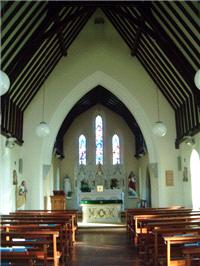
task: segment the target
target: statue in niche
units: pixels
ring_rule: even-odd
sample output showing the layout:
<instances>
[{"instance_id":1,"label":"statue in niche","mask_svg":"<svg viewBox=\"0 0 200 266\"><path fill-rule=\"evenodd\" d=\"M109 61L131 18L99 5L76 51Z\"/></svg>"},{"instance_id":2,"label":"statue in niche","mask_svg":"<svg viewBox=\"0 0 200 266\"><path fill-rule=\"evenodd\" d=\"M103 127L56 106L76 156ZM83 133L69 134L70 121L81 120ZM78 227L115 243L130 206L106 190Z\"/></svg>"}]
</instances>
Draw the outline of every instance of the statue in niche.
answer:
<instances>
[{"instance_id":1,"label":"statue in niche","mask_svg":"<svg viewBox=\"0 0 200 266\"><path fill-rule=\"evenodd\" d=\"M64 191L67 197L67 198L71 198L72 194L72 190L71 181L69 177L67 175L64 179Z\"/></svg>"},{"instance_id":2,"label":"statue in niche","mask_svg":"<svg viewBox=\"0 0 200 266\"><path fill-rule=\"evenodd\" d=\"M91 192L91 188L90 188L88 180L84 179L82 179L81 182L81 187L80 188L81 192Z\"/></svg>"},{"instance_id":3,"label":"statue in niche","mask_svg":"<svg viewBox=\"0 0 200 266\"><path fill-rule=\"evenodd\" d=\"M128 196L131 197L137 197L136 188L136 177L133 171L131 171L128 177Z\"/></svg>"},{"instance_id":4,"label":"statue in niche","mask_svg":"<svg viewBox=\"0 0 200 266\"><path fill-rule=\"evenodd\" d=\"M99 162L97 166L97 170L95 176L95 182L96 186L102 185L103 187L105 184L105 182L104 175L101 163Z\"/></svg>"},{"instance_id":5,"label":"statue in niche","mask_svg":"<svg viewBox=\"0 0 200 266\"><path fill-rule=\"evenodd\" d=\"M119 187L119 183L117 178L112 178L110 182L110 188L113 189L118 189Z\"/></svg>"},{"instance_id":6,"label":"statue in niche","mask_svg":"<svg viewBox=\"0 0 200 266\"><path fill-rule=\"evenodd\" d=\"M22 184L18 187L17 196L17 210L25 210L26 196L26 195L28 191L27 187L26 182L24 179L21 183Z\"/></svg>"}]
</instances>

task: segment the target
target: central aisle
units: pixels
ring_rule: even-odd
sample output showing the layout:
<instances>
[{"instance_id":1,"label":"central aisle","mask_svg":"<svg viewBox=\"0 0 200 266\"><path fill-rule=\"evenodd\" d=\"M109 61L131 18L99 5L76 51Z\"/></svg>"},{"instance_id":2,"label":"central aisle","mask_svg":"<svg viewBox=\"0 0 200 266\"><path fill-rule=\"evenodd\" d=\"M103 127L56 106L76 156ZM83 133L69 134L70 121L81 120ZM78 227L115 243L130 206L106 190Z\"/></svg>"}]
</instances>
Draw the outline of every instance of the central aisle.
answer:
<instances>
[{"instance_id":1,"label":"central aisle","mask_svg":"<svg viewBox=\"0 0 200 266\"><path fill-rule=\"evenodd\" d=\"M69 260L66 265L69 266L141 266L140 261L136 254L133 247L130 245L130 241L128 238L125 227L116 227L110 228L101 227L97 228L79 228L78 231L77 239L72 256Z\"/></svg>"}]
</instances>

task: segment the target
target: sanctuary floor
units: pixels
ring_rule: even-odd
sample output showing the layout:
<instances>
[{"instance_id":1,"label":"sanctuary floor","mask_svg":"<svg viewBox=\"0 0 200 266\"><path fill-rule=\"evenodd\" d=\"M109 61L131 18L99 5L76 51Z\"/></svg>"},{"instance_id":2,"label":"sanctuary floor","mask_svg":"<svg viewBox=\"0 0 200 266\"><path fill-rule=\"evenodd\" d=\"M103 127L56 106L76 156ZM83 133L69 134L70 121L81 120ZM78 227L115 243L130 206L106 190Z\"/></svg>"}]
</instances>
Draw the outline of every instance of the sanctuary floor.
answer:
<instances>
[{"instance_id":1,"label":"sanctuary floor","mask_svg":"<svg viewBox=\"0 0 200 266\"><path fill-rule=\"evenodd\" d=\"M67 260L66 266L129 266L138 266L142 265L134 249L131 245L124 226L114 227L82 227L78 229L77 242L74 247L73 255Z\"/></svg>"}]
</instances>

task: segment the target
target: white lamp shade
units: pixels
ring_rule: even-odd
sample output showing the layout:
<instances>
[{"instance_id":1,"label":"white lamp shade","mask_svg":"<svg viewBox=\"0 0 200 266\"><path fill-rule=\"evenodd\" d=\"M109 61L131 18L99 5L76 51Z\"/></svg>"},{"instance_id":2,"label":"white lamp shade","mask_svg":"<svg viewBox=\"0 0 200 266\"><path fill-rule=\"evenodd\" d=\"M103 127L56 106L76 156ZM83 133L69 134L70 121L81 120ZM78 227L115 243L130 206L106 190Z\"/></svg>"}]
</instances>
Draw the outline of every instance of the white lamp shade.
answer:
<instances>
[{"instance_id":1,"label":"white lamp shade","mask_svg":"<svg viewBox=\"0 0 200 266\"><path fill-rule=\"evenodd\" d=\"M0 96L1 96L6 93L9 89L10 85L10 81L6 73L1 70L0 71Z\"/></svg>"},{"instance_id":2,"label":"white lamp shade","mask_svg":"<svg viewBox=\"0 0 200 266\"><path fill-rule=\"evenodd\" d=\"M41 137L45 137L50 134L50 129L47 123L43 121L41 122L40 122L38 126L36 128L36 132L37 136L43 138Z\"/></svg>"},{"instance_id":3,"label":"white lamp shade","mask_svg":"<svg viewBox=\"0 0 200 266\"><path fill-rule=\"evenodd\" d=\"M196 73L194 79L195 84L198 89L200 89L200 68Z\"/></svg>"},{"instance_id":4,"label":"white lamp shade","mask_svg":"<svg viewBox=\"0 0 200 266\"><path fill-rule=\"evenodd\" d=\"M11 149L15 146L16 140L16 138L12 137L11 137L7 139L5 145L7 148Z\"/></svg>"},{"instance_id":5,"label":"white lamp shade","mask_svg":"<svg viewBox=\"0 0 200 266\"><path fill-rule=\"evenodd\" d=\"M167 132L167 128L165 124L161 121L157 121L153 126L153 130L152 128L153 134L154 134L159 137L161 137L165 136Z\"/></svg>"}]
</instances>

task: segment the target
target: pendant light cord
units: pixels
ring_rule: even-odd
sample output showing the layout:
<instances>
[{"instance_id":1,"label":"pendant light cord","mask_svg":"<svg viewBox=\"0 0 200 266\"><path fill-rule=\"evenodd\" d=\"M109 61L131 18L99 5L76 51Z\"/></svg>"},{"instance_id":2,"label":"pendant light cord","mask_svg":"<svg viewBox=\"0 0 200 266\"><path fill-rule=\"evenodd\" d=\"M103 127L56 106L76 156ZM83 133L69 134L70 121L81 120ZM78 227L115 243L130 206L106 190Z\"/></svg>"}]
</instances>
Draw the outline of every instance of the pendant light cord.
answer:
<instances>
[{"instance_id":1,"label":"pendant light cord","mask_svg":"<svg viewBox=\"0 0 200 266\"><path fill-rule=\"evenodd\" d=\"M45 99L45 92L46 80L44 81L43 94L43 102L42 115L42 121L44 121L44 113ZM46 76L46 75L45 74L45 76ZM46 79L46 78L45 77L45 79Z\"/></svg>"},{"instance_id":2,"label":"pendant light cord","mask_svg":"<svg viewBox=\"0 0 200 266\"><path fill-rule=\"evenodd\" d=\"M45 98L46 86L47 72L47 59L45 60L44 71L44 79L43 94L43 102L42 117L42 121L46 121L44 120L45 116Z\"/></svg>"},{"instance_id":3,"label":"pendant light cord","mask_svg":"<svg viewBox=\"0 0 200 266\"><path fill-rule=\"evenodd\" d=\"M160 121L160 116L159 103L159 91L158 86L156 90L157 94L157 109L158 121Z\"/></svg>"}]
</instances>

